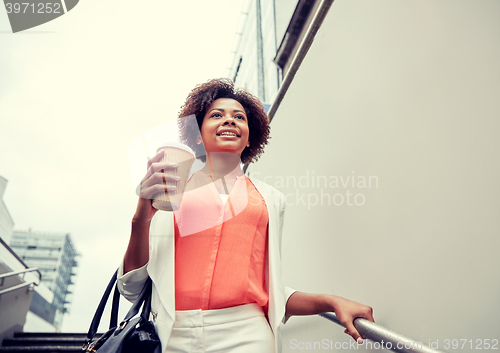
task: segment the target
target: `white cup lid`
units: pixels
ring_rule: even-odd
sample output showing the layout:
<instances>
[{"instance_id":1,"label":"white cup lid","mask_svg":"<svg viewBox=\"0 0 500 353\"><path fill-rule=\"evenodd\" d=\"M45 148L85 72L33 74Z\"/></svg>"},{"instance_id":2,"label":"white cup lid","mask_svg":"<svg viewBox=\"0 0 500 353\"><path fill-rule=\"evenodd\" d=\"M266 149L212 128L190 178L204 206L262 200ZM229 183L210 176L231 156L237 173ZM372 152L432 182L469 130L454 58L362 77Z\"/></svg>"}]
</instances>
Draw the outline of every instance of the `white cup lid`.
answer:
<instances>
[{"instance_id":1,"label":"white cup lid","mask_svg":"<svg viewBox=\"0 0 500 353\"><path fill-rule=\"evenodd\" d=\"M194 157L195 155L195 153L190 147L186 145L181 143L169 142L170 143L165 143L158 147L157 151L158 153L160 149L167 147L172 147L182 149L193 154Z\"/></svg>"}]
</instances>

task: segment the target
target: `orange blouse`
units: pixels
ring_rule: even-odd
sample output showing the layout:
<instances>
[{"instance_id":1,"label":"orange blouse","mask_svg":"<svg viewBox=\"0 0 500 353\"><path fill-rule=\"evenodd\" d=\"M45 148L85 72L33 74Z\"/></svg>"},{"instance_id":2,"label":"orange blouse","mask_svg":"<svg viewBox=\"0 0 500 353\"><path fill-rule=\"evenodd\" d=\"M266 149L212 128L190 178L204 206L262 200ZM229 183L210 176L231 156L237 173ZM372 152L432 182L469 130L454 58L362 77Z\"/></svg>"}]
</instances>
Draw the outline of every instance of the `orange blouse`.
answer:
<instances>
[{"instance_id":1,"label":"orange blouse","mask_svg":"<svg viewBox=\"0 0 500 353\"><path fill-rule=\"evenodd\" d=\"M268 298L265 281L265 263L267 247L267 228L269 218L265 201L250 180L243 175L236 176L236 181L229 195L227 202L223 203L217 190L209 175L202 172L196 172L189 181L179 210L174 212L175 226L175 300L176 310L187 310L200 309L205 310L226 308L249 303L257 303L267 310Z\"/></svg>"}]
</instances>

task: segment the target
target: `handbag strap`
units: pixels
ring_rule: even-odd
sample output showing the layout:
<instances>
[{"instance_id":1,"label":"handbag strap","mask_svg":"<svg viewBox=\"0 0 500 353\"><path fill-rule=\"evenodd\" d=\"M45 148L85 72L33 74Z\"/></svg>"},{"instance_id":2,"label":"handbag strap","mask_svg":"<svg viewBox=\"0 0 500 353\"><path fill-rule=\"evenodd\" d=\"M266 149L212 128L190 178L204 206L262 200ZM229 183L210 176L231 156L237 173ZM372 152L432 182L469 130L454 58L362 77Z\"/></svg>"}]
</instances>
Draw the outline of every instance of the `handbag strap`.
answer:
<instances>
[{"instance_id":1,"label":"handbag strap","mask_svg":"<svg viewBox=\"0 0 500 353\"><path fill-rule=\"evenodd\" d=\"M110 320L109 329L110 329L117 326L118 322L118 315L119 307L120 293L117 285L116 283L113 296L112 307L110 318Z\"/></svg>"},{"instance_id":2,"label":"handbag strap","mask_svg":"<svg viewBox=\"0 0 500 353\"><path fill-rule=\"evenodd\" d=\"M144 304L141 314L142 320L148 320L151 309L151 296L152 282L149 276L141 291L138 298L137 298L121 323L127 322L132 318L138 314L139 310L144 302L145 306ZM148 306L148 301L149 303L149 309Z\"/></svg>"},{"instance_id":3,"label":"handbag strap","mask_svg":"<svg viewBox=\"0 0 500 353\"><path fill-rule=\"evenodd\" d=\"M118 269L113 275L102 297L97 309L95 313L88 332L87 337L88 342L93 338L96 333L105 307L110 294L116 281Z\"/></svg>"},{"instance_id":4,"label":"handbag strap","mask_svg":"<svg viewBox=\"0 0 500 353\"><path fill-rule=\"evenodd\" d=\"M85 343L89 343L95 335L96 333L107 302L113 288L115 285L110 322L110 328L117 327L119 302L120 294L117 287L115 284L117 277L118 269L113 275L101 299L90 326ZM151 298L152 282L149 276L146 282L138 297L135 301L122 322L122 324L127 322L132 318L138 314L139 310L144 302L141 314L141 321L148 321L150 310L151 312Z\"/></svg>"}]
</instances>

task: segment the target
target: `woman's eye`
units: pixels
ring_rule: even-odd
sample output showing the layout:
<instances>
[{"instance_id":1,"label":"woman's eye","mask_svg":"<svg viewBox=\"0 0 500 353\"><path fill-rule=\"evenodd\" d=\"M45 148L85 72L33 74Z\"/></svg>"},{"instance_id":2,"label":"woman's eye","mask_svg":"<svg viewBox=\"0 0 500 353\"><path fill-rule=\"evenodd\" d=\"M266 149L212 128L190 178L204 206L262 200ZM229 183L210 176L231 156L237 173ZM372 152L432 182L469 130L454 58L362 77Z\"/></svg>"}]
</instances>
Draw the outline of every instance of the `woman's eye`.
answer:
<instances>
[{"instance_id":1,"label":"woman's eye","mask_svg":"<svg viewBox=\"0 0 500 353\"><path fill-rule=\"evenodd\" d=\"M237 115L235 118L243 120L245 119L245 117L241 115Z\"/></svg>"},{"instance_id":2,"label":"woman's eye","mask_svg":"<svg viewBox=\"0 0 500 353\"><path fill-rule=\"evenodd\" d=\"M219 113L215 113L211 116L214 117L219 117L222 115Z\"/></svg>"}]
</instances>

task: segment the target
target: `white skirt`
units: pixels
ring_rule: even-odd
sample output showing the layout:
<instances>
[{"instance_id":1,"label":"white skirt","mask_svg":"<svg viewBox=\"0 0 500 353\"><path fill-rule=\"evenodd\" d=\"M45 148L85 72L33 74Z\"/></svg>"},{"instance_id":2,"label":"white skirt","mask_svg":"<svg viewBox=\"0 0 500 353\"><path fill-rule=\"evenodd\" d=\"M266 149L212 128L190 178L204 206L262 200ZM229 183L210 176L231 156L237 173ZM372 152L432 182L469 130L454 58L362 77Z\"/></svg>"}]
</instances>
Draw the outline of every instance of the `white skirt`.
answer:
<instances>
[{"instance_id":1,"label":"white skirt","mask_svg":"<svg viewBox=\"0 0 500 353\"><path fill-rule=\"evenodd\" d=\"M274 344L274 336L262 308L256 304L247 304L239 306L214 310L198 310L176 311L174 325L165 353L247 353L251 352L268 353L275 353Z\"/></svg>"}]
</instances>

